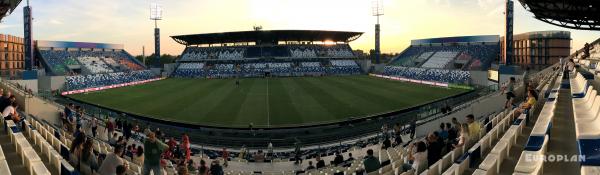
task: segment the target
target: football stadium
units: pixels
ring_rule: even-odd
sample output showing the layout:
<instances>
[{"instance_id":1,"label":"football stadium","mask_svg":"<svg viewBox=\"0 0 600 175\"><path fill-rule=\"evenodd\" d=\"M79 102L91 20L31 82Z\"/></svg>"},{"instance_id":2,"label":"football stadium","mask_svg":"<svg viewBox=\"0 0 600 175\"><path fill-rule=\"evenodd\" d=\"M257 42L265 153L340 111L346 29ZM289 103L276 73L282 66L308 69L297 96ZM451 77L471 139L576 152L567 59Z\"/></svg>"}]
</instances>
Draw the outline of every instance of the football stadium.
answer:
<instances>
[{"instance_id":1,"label":"football stadium","mask_svg":"<svg viewBox=\"0 0 600 175\"><path fill-rule=\"evenodd\" d=\"M56 4L43 1L0 0L0 162L0 174L61 175L192 175L300 174L315 175L393 175L600 174L600 100L596 87L600 87L600 38L595 32L600 31L599 3L594 1L506 0L501 2L479 1L473 4L460 2L401 2L377 0L368 3L339 1L339 7L327 7L327 13L302 15L273 10L293 11L301 9L318 11L331 2L264 2L241 0L229 2L82 2L66 0L59 9ZM375 20L366 29L357 10L368 4ZM150 21L141 22L135 18L149 13L131 5L150 5ZM252 30L239 30L253 20L268 24L269 30L255 24ZM429 13L416 21L399 16L425 12ZM162 8L174 11L172 18L162 18ZM153 25L153 34L135 31L148 26ZM227 16L214 16L215 10L226 12ZM398 8L399 4L413 7L420 10ZM200 23L192 11L203 15ZM390 5L384 16L383 3ZM327 19L339 15L345 18Z\"/></svg>"}]
</instances>

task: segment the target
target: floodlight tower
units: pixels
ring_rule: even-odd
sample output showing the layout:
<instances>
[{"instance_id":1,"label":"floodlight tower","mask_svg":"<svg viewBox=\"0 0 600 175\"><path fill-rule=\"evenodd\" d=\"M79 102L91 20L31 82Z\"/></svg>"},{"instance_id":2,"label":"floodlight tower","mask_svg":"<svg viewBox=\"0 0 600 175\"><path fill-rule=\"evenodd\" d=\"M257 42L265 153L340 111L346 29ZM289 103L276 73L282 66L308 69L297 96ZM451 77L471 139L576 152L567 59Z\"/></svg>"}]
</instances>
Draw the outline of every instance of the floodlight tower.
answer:
<instances>
[{"instance_id":1,"label":"floodlight tower","mask_svg":"<svg viewBox=\"0 0 600 175\"><path fill-rule=\"evenodd\" d=\"M505 14L505 29L504 48L503 52L505 60L505 65L509 65L513 64L513 53L514 49L513 42L513 23L514 21L513 16L514 8L514 4L512 0L506 0L506 4L505 11L504 16Z\"/></svg>"},{"instance_id":2,"label":"floodlight tower","mask_svg":"<svg viewBox=\"0 0 600 175\"><path fill-rule=\"evenodd\" d=\"M375 25L375 64L380 64L380 58L381 54L380 47L380 30L379 17L384 15L383 0L376 0L372 1L372 15L376 17L377 18L377 22Z\"/></svg>"},{"instance_id":3,"label":"floodlight tower","mask_svg":"<svg viewBox=\"0 0 600 175\"><path fill-rule=\"evenodd\" d=\"M155 50L154 54L155 60L153 67L159 68L160 66L160 29L158 28L157 21L162 20L162 10L161 6L158 3L154 2L156 3L151 3L150 8L150 19L154 21L155 26L154 31Z\"/></svg>"},{"instance_id":4,"label":"floodlight tower","mask_svg":"<svg viewBox=\"0 0 600 175\"><path fill-rule=\"evenodd\" d=\"M25 51L24 58L24 64L25 70L31 70L33 69L35 65L34 58L33 40L32 35L32 9L30 5L29 4L29 0L27 0L27 6L23 7L24 27L24 53Z\"/></svg>"}]
</instances>

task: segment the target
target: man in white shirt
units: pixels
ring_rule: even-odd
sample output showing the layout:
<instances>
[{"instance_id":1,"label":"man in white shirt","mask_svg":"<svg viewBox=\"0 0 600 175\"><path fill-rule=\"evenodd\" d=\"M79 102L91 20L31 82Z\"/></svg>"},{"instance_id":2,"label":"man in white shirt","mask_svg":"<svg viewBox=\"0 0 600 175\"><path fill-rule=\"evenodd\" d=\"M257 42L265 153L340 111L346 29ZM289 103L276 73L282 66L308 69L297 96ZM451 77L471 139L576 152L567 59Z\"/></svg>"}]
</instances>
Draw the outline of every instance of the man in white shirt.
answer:
<instances>
[{"instance_id":1,"label":"man in white shirt","mask_svg":"<svg viewBox=\"0 0 600 175\"><path fill-rule=\"evenodd\" d=\"M116 145L114 151L114 152L107 154L106 157L102 163L98 170L98 174L108 174L106 175L116 174L116 167L120 165L124 165L125 167L128 167L124 164L125 162L120 157L123 152L123 147L119 145Z\"/></svg>"}]
</instances>

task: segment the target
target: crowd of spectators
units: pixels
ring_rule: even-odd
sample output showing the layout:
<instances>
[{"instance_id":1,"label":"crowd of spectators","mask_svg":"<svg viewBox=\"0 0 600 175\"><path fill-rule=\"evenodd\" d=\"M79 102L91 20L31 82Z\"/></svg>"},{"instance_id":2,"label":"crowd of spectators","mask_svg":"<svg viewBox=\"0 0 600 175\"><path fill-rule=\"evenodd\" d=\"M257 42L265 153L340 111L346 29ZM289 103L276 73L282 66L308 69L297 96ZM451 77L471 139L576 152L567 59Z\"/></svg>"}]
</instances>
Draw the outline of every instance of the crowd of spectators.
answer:
<instances>
[{"instance_id":1,"label":"crowd of spectators","mask_svg":"<svg viewBox=\"0 0 600 175\"><path fill-rule=\"evenodd\" d=\"M465 66L470 70L487 70L489 67L492 61L496 59L498 54L500 53L500 49L499 45L493 45L473 44L471 45L454 45L450 46L446 45L442 46L411 46L404 51L398 57L394 58L391 64L392 65L408 67L414 67L420 65L414 63L421 63L433 56L436 52L443 53L458 53L458 58L455 54L451 54L452 58L456 57L461 60L472 60L470 65ZM440 67L442 64L432 64L427 67Z\"/></svg>"},{"instance_id":2,"label":"crowd of spectators","mask_svg":"<svg viewBox=\"0 0 600 175\"><path fill-rule=\"evenodd\" d=\"M470 80L471 76L469 71L456 70L440 69L431 69L410 67L390 66L386 66L382 74L390 76L402 77L410 79L422 80L440 82L450 83L465 84Z\"/></svg>"},{"instance_id":3,"label":"crowd of spectators","mask_svg":"<svg viewBox=\"0 0 600 175\"><path fill-rule=\"evenodd\" d=\"M143 70L141 71L119 72L114 73L100 74L83 75L67 76L66 79L65 90L77 90L95 87L101 87L106 86L127 83L157 78L159 77L149 70Z\"/></svg>"},{"instance_id":4,"label":"crowd of spectators","mask_svg":"<svg viewBox=\"0 0 600 175\"><path fill-rule=\"evenodd\" d=\"M144 68L133 60L134 58L125 51L96 51L84 50L78 51L56 50L40 50L41 57L45 62L53 73L59 75L71 74L72 70L68 66L80 65L89 68L92 73L100 73L111 72L118 69L133 70L139 70Z\"/></svg>"}]
</instances>

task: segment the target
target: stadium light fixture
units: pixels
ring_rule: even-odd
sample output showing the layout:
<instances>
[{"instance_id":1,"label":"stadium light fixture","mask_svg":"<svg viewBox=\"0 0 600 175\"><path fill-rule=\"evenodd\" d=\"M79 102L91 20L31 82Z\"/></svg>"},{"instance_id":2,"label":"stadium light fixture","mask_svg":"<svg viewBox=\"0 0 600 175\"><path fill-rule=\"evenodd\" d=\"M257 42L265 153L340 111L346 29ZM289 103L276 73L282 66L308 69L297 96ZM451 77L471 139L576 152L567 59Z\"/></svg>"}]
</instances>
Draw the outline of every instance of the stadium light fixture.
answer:
<instances>
[{"instance_id":1,"label":"stadium light fixture","mask_svg":"<svg viewBox=\"0 0 600 175\"><path fill-rule=\"evenodd\" d=\"M372 1L372 16L376 16L377 18L377 24L379 24L379 16L383 16L384 15L384 11L383 0L376 0Z\"/></svg>"}]
</instances>

